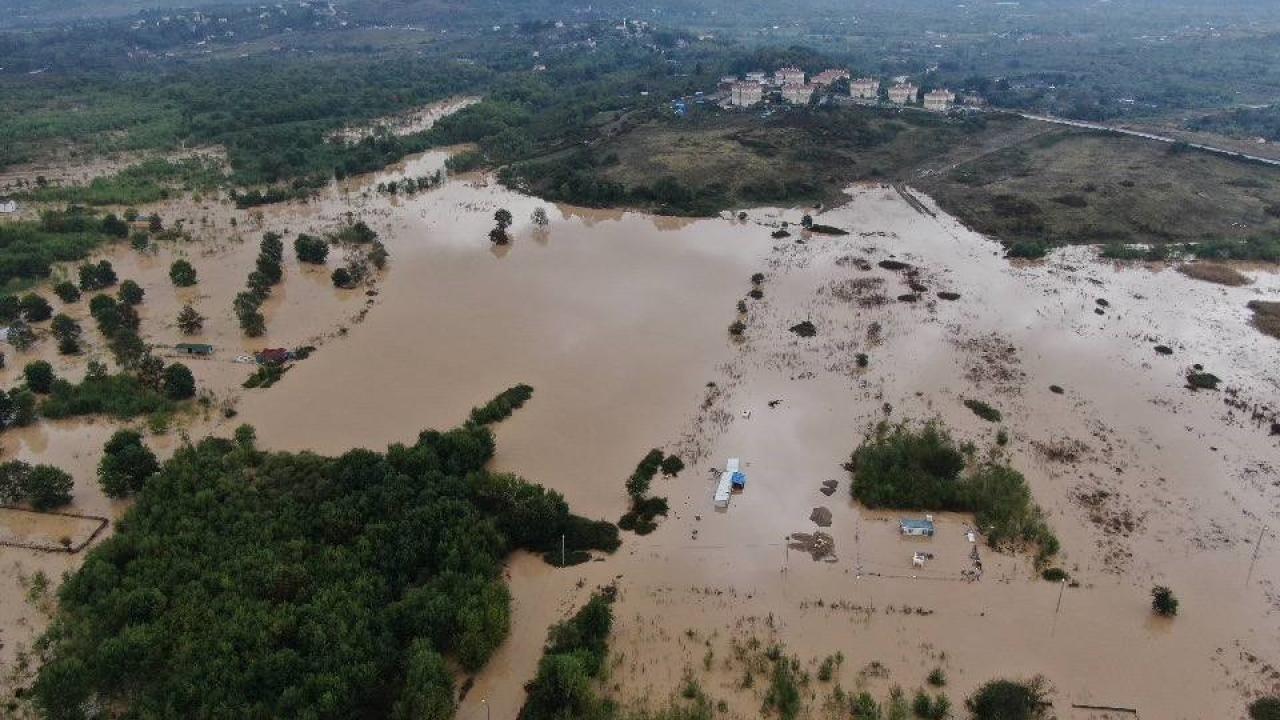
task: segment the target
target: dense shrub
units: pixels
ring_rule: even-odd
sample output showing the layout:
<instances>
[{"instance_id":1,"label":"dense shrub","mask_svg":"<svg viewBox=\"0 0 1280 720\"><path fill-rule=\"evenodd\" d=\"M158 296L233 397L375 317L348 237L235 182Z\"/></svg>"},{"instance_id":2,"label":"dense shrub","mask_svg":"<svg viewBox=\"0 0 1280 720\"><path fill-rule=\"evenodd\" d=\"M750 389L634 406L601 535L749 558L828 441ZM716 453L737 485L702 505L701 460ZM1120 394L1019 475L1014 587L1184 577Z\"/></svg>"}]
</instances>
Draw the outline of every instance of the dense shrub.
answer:
<instances>
[{"instance_id":1,"label":"dense shrub","mask_svg":"<svg viewBox=\"0 0 1280 720\"><path fill-rule=\"evenodd\" d=\"M1028 681L998 680L990 681L983 685L966 700L966 707L972 715L973 720L1037 720L1048 717L1048 690L1043 679L1038 677Z\"/></svg>"},{"instance_id":2,"label":"dense shrub","mask_svg":"<svg viewBox=\"0 0 1280 720\"><path fill-rule=\"evenodd\" d=\"M34 509L42 511L52 510L70 503L72 498L73 481L70 475L55 467L44 465L33 466L21 461L11 461L0 464L0 504L16 504L24 501L29 503Z\"/></svg>"},{"instance_id":3,"label":"dense shrub","mask_svg":"<svg viewBox=\"0 0 1280 720\"><path fill-rule=\"evenodd\" d=\"M172 402L159 391L143 384L136 376L126 373L108 375L104 371L92 372L80 383L75 384L63 379L54 380L49 396L40 403L39 414L52 419L58 419L77 416L103 414L123 419L172 409Z\"/></svg>"},{"instance_id":4,"label":"dense shrub","mask_svg":"<svg viewBox=\"0 0 1280 720\"><path fill-rule=\"evenodd\" d=\"M194 377L189 368L180 363L173 363L164 368L162 383L162 388L165 395L169 400L180 401L194 397L196 390L196 385Z\"/></svg>"},{"instance_id":5,"label":"dense shrub","mask_svg":"<svg viewBox=\"0 0 1280 720\"><path fill-rule=\"evenodd\" d=\"M144 289L132 280L125 280L120 285L117 291L118 300L125 305L134 306L141 304L145 295Z\"/></svg>"},{"instance_id":6,"label":"dense shrub","mask_svg":"<svg viewBox=\"0 0 1280 720\"><path fill-rule=\"evenodd\" d=\"M1250 720L1280 720L1280 697L1271 696L1258 698L1249 704L1248 709Z\"/></svg>"}]
</instances>

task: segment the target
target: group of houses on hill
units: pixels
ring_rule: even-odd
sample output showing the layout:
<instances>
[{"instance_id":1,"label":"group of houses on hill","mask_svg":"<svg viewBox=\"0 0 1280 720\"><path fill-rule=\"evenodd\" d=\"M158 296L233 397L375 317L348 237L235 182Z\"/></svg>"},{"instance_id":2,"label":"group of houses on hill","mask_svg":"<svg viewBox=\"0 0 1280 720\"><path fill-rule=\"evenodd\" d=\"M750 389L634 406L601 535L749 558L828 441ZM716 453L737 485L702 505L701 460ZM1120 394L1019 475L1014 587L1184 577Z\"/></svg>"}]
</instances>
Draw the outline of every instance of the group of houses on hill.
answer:
<instances>
[{"instance_id":1,"label":"group of houses on hill","mask_svg":"<svg viewBox=\"0 0 1280 720\"><path fill-rule=\"evenodd\" d=\"M841 81L847 82L851 98L867 101L881 100L881 83L878 78L866 77L854 79L848 70L835 68L827 69L808 78L803 70L795 67L778 68L772 75L762 71L747 72L744 77L728 76L721 78L721 89L725 91L728 106L742 108L755 106L771 96L793 105L807 105L819 90L831 88ZM956 100L955 94L946 89L936 89L924 94L921 102L920 88L903 78L899 78L885 91L889 103L901 106L922 105L926 110L945 111L951 108Z\"/></svg>"}]
</instances>

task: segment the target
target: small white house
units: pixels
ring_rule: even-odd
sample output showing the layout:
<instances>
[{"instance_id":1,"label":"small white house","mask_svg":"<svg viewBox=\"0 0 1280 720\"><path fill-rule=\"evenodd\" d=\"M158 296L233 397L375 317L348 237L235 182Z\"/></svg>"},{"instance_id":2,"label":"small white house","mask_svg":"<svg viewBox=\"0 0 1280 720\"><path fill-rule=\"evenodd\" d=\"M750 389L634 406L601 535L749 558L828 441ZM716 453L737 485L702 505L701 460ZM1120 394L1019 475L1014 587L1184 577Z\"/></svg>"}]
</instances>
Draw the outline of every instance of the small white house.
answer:
<instances>
[{"instance_id":1,"label":"small white house","mask_svg":"<svg viewBox=\"0 0 1280 720\"><path fill-rule=\"evenodd\" d=\"M0 214L12 214L18 212L18 205L16 201L7 199L0 199Z\"/></svg>"}]
</instances>

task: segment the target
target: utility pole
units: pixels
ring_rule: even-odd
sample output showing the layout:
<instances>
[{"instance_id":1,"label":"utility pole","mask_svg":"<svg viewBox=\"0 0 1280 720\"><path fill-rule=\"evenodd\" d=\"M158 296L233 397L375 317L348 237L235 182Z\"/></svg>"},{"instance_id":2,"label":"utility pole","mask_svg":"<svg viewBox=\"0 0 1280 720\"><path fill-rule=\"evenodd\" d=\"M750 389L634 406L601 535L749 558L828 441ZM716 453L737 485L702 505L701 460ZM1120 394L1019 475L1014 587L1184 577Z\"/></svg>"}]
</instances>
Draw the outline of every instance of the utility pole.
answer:
<instances>
[{"instance_id":1,"label":"utility pole","mask_svg":"<svg viewBox=\"0 0 1280 720\"><path fill-rule=\"evenodd\" d=\"M565 538L565 534L562 534L561 541L561 566L562 568L566 566Z\"/></svg>"},{"instance_id":2,"label":"utility pole","mask_svg":"<svg viewBox=\"0 0 1280 720\"><path fill-rule=\"evenodd\" d=\"M490 706L487 701L487 699L482 699L481 703L485 707L486 711L486 720L491 720L491 711Z\"/></svg>"},{"instance_id":3,"label":"utility pole","mask_svg":"<svg viewBox=\"0 0 1280 720\"><path fill-rule=\"evenodd\" d=\"M1265 524L1260 531L1258 539L1256 543L1248 573L1246 580L1246 586L1249 584L1260 549L1261 542L1268 528Z\"/></svg>"},{"instance_id":4,"label":"utility pole","mask_svg":"<svg viewBox=\"0 0 1280 720\"><path fill-rule=\"evenodd\" d=\"M1060 591L1055 610L1054 618L1051 629L1051 637L1056 630L1056 623L1062 602L1063 595L1068 581L1064 578L1060 584Z\"/></svg>"}]
</instances>

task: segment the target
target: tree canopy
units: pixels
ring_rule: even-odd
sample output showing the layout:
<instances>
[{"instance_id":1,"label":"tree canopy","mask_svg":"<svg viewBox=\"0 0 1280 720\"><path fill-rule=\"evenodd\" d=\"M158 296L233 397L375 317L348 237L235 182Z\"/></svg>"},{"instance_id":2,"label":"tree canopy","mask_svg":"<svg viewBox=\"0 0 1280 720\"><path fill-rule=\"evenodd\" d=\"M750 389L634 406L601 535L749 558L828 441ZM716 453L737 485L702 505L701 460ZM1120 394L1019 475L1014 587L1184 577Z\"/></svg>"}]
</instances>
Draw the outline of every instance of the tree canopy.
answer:
<instances>
[{"instance_id":1,"label":"tree canopy","mask_svg":"<svg viewBox=\"0 0 1280 720\"><path fill-rule=\"evenodd\" d=\"M269 718L446 717L452 707L452 685L441 658L450 655L467 671L481 667L508 634L511 600L501 575L502 559L514 547L541 549L564 533L570 542L613 550L617 545L616 527L572 516L560 495L509 475L492 475L483 468L494 452L494 437L488 425L471 423L447 432L426 431L411 445L392 445L385 453L356 449L337 457L260 451L250 431L237 431L235 440L212 438L181 448L145 483L114 535L93 550L60 590L60 611L47 635L46 659L33 690L37 702L50 718L82 718L85 700L123 708L133 717Z\"/></svg>"}]
</instances>

